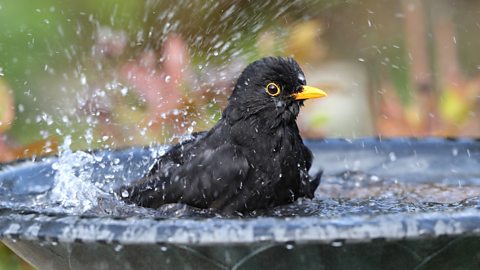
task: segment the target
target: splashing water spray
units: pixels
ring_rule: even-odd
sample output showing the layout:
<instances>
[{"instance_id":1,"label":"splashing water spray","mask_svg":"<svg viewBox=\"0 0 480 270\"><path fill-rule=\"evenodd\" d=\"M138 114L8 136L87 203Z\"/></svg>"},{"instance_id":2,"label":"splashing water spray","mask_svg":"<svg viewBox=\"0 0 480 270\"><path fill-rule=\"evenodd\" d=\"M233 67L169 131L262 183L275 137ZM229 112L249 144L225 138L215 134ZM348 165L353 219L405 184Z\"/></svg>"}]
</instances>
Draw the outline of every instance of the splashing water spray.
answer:
<instances>
[{"instance_id":1,"label":"splashing water spray","mask_svg":"<svg viewBox=\"0 0 480 270\"><path fill-rule=\"evenodd\" d=\"M54 185L51 191L50 198L57 203L67 211L77 211L84 212L92 208L96 203L98 196L105 193L90 180L94 169L93 165L96 161L94 156L88 153L81 151L72 152L70 148L71 144L71 136L66 136L63 144L60 149L59 159L51 167L55 170Z\"/></svg>"}]
</instances>

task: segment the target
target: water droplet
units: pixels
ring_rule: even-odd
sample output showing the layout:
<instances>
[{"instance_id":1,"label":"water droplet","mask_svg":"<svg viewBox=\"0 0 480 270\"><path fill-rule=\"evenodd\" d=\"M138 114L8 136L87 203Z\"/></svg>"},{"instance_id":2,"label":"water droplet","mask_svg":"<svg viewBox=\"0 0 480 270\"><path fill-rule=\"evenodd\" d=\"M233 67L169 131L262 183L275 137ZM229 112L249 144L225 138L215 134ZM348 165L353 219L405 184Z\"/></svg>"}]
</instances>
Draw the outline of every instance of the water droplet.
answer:
<instances>
[{"instance_id":1,"label":"water droplet","mask_svg":"<svg viewBox=\"0 0 480 270\"><path fill-rule=\"evenodd\" d=\"M167 75L165 78L165 82L168 83L170 83L171 79L171 76Z\"/></svg>"},{"instance_id":2,"label":"water droplet","mask_svg":"<svg viewBox=\"0 0 480 270\"><path fill-rule=\"evenodd\" d=\"M48 126L49 124L49 126L53 124L53 120L51 116L45 113L44 114L43 112L41 117L43 121L47 123Z\"/></svg>"},{"instance_id":3,"label":"water droplet","mask_svg":"<svg viewBox=\"0 0 480 270\"><path fill-rule=\"evenodd\" d=\"M120 245L116 245L114 248L115 253L116 252L120 252L123 248L123 246L119 244Z\"/></svg>"},{"instance_id":4,"label":"water droplet","mask_svg":"<svg viewBox=\"0 0 480 270\"><path fill-rule=\"evenodd\" d=\"M331 246L336 247L342 247L344 243L342 240L336 240L331 242Z\"/></svg>"},{"instance_id":5,"label":"water droplet","mask_svg":"<svg viewBox=\"0 0 480 270\"><path fill-rule=\"evenodd\" d=\"M122 95L122 96L126 96L128 92L128 88L126 87L125 87L120 90L120 91Z\"/></svg>"},{"instance_id":6,"label":"water droplet","mask_svg":"<svg viewBox=\"0 0 480 270\"><path fill-rule=\"evenodd\" d=\"M123 190L121 193L121 195L123 198L127 198L129 196L129 192L127 190Z\"/></svg>"},{"instance_id":7,"label":"water droplet","mask_svg":"<svg viewBox=\"0 0 480 270\"><path fill-rule=\"evenodd\" d=\"M53 170L58 170L60 168L60 164L56 162L54 163L53 163L51 167L52 167Z\"/></svg>"},{"instance_id":8,"label":"water droplet","mask_svg":"<svg viewBox=\"0 0 480 270\"><path fill-rule=\"evenodd\" d=\"M93 140L93 130L91 129L87 129L84 136L85 140L89 145L92 144Z\"/></svg>"},{"instance_id":9,"label":"water droplet","mask_svg":"<svg viewBox=\"0 0 480 270\"><path fill-rule=\"evenodd\" d=\"M80 79L80 81L82 85L86 85L87 84L87 80L85 75L83 74L81 74Z\"/></svg>"},{"instance_id":10,"label":"water droplet","mask_svg":"<svg viewBox=\"0 0 480 270\"><path fill-rule=\"evenodd\" d=\"M294 249L295 245L296 244L292 241L293 242L288 242L285 244L285 248L288 250L290 250Z\"/></svg>"}]
</instances>

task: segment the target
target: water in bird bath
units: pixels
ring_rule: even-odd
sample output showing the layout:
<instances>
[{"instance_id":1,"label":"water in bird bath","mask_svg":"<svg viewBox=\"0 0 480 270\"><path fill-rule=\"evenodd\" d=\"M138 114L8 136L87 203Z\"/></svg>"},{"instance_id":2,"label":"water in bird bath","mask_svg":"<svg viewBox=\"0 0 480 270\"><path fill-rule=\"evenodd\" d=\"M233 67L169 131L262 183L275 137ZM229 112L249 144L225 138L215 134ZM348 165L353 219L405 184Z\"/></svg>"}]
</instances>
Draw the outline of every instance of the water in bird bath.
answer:
<instances>
[{"instance_id":1,"label":"water in bird bath","mask_svg":"<svg viewBox=\"0 0 480 270\"><path fill-rule=\"evenodd\" d=\"M315 156L313 172L323 169L324 173L320 186L316 191L314 200L302 199L292 204L254 212L245 217L265 216L282 217L311 216L329 218L439 212L443 213L477 208L480 194L480 172L479 145L473 141L454 145L450 142L440 140L412 142L406 139L402 142L411 149L406 151L402 143L385 141L361 140L351 142L339 140L325 140L327 141L308 143ZM77 152L69 150L69 141L66 140L60 158L50 157L37 162L26 161L12 167L6 166L2 168L0 175L0 207L25 211L64 214L125 217L131 216L163 218L194 218L226 217L213 210L204 210L180 204L165 205L156 210L125 204L113 193L119 186L142 176L151 166L156 158L165 152L166 147L130 148L115 151ZM452 154L454 148L461 152ZM405 173L397 173L404 168Z\"/></svg>"},{"instance_id":2,"label":"water in bird bath","mask_svg":"<svg viewBox=\"0 0 480 270\"><path fill-rule=\"evenodd\" d=\"M162 135L160 142L170 144L178 135L208 128L216 121L231 87L231 82L245 64L263 50L276 51L292 45L283 35L293 34L277 30L283 21L288 26L310 21L318 15L309 11L333 8L338 4L302 1L287 3L280 1L253 2L249 4L233 4L178 1L174 4L158 1L149 1L144 4L119 4L106 8L104 12L96 12L80 5L78 12L62 5L35 9L35 13L47 16L62 14L43 21L47 28L54 27L54 36L46 34L32 40L47 40L48 56L61 58L57 66L42 64L41 83L28 80L21 85L14 85L27 93L38 113L31 121L45 124L47 128L40 132L41 137L48 138L53 135L66 139L58 159L48 158L41 164L22 164L20 176L7 168L1 172L7 181L1 183L0 190L8 200L2 200L2 205L41 211L63 212L75 214L90 213L106 215L124 215L137 214L187 216L194 213L208 214L182 205L165 206L158 212L120 203L112 194L119 185L142 176L151 164L154 156L158 156L162 151L153 150L138 156L140 150L131 152L135 162L117 157L115 149L135 144L147 145ZM335 152L314 150L317 162L312 170L325 169L325 174L313 200L301 200L295 204L257 213L253 215L312 215L330 217L354 214L392 213L396 211L428 211L477 196L477 182L460 178L440 183L428 178L428 171L422 165L429 161L418 157L398 159L387 153L388 160L395 164L406 164L372 171L370 167L357 167L355 163L384 161L383 157L371 155L366 159L361 151L348 166L341 160L335 159ZM414 180L417 173L426 177L419 182L397 179L399 175L409 174ZM49 91L35 93L43 90L33 89L33 94L22 85L35 85ZM209 19L200 22L190 19L192 12ZM322 32L322 23L309 23L305 29L313 25L315 32ZM77 149L107 148L106 151L72 151L70 147ZM69 35L83 37L69 40L70 47L63 45ZM40 100L54 100L53 104L41 104ZM321 51L321 44L317 44L312 51ZM61 98L49 99L46 95L57 95ZM160 132L173 126L175 131ZM25 106L20 103L18 111L23 111ZM53 82L44 86L45 81Z\"/></svg>"},{"instance_id":3,"label":"water in bird bath","mask_svg":"<svg viewBox=\"0 0 480 270\"><path fill-rule=\"evenodd\" d=\"M2 170L1 196L9 199L1 200L2 207L44 212L120 216L140 215L160 217L222 216L214 211L197 209L181 204L166 205L156 210L143 208L121 202L113 192L121 185L142 177L156 158L166 149L154 147L148 149L114 150L121 142L107 143L116 136L105 135L94 139L94 128L108 128L99 131L106 133L118 132L112 119L122 117L123 104L116 108L109 108L112 99L127 95L131 89L118 81L118 74L109 80L98 80L95 84L103 84L99 89L91 86L88 76L80 72L78 78L85 91L75 100L81 108L93 108L85 118L88 128L78 137L91 147L97 143L107 147L105 151L71 151L71 136L67 135L58 158L46 158L40 163L22 163L20 168ZM477 166L479 161L458 150L454 150L440 141L435 147L443 147L442 155L431 149L422 155L414 151L407 153L392 151L378 154L369 149L357 148L353 155L351 150L344 153L339 149L330 149L320 144L312 144L316 161L311 173L321 170L325 171L321 183L312 200L302 199L292 204L255 212L247 216L318 216L328 218L357 215L373 215L403 213L453 211L476 205L476 199L480 194L478 179L467 173L454 179L447 174L442 177L431 178L429 174L451 168L447 173L454 175L465 170L471 172ZM149 85L141 95L145 103L156 108L147 113L163 119L168 118L162 110L168 110L176 117L188 114L187 109L170 108L168 102L149 104L148 90L157 86L168 88L173 76L167 72L159 77L146 77L150 80L163 79L156 85ZM151 48L146 45L144 58L139 60L139 65L130 66L127 62L121 69L128 70L123 75L131 79L141 75L145 65L150 73L156 71L155 66L143 62L156 59L150 54ZM134 137L142 137L155 126L158 119L153 118L144 123L133 122L130 128L133 132L126 132L126 140L135 141ZM164 50L186 46L178 38L171 36ZM191 132L196 122L185 123L175 120L184 131ZM99 28L100 42L106 41L109 29ZM120 33L110 35L116 36L108 42L126 42ZM127 109L132 115L140 106L134 105ZM68 127L73 125L69 117L62 118ZM51 124L53 120L46 114L42 119ZM468 155L478 154L468 148ZM162 63L168 64L168 59L160 59ZM174 103L182 98L174 97ZM111 45L100 43L95 46ZM438 161L443 157L452 158ZM56 133L64 135L60 129ZM118 69L108 71L115 73Z\"/></svg>"}]
</instances>

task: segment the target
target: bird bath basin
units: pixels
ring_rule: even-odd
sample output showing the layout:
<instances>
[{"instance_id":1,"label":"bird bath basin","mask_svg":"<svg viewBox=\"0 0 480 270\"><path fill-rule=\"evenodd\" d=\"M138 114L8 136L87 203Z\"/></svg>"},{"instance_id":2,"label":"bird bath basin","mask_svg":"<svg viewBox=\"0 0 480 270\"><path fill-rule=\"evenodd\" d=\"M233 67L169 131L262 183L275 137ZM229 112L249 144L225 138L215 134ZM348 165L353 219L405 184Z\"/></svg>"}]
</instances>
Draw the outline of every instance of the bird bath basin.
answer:
<instances>
[{"instance_id":1,"label":"bird bath basin","mask_svg":"<svg viewBox=\"0 0 480 270\"><path fill-rule=\"evenodd\" d=\"M480 142L472 139L449 140L436 138L416 139L381 139L340 140L330 139L306 142L315 155L312 173L323 168L324 176L313 200L304 200L288 205L242 217L224 217L212 212L190 208L182 205L169 205L157 211L124 204L115 198L110 191L144 174L158 155L162 153L162 148L133 148L111 151L64 153L58 157L49 157L6 164L0 167L0 239L15 252L33 265L41 269L331 269L477 269L480 264L480 212L479 208L480 184Z\"/></svg>"}]
</instances>

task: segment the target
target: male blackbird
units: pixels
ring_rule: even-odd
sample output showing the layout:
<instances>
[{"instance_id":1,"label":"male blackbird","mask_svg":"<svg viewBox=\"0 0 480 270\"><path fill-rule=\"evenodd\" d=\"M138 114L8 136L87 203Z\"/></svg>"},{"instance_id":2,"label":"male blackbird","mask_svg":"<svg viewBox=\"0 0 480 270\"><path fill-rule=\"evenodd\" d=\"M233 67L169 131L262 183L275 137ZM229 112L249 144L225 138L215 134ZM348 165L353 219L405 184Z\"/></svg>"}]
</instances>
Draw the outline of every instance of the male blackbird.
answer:
<instances>
[{"instance_id":1,"label":"male blackbird","mask_svg":"<svg viewBox=\"0 0 480 270\"><path fill-rule=\"evenodd\" d=\"M149 173L143 178L128 186L122 187L118 193L123 200L145 207L155 208L168 203L181 203L200 208L213 208L228 214L236 212L244 213L259 209L263 209L292 202L301 197L313 198L321 177L311 178L308 174L312 161L312 153L303 143L295 120L305 99L325 97L326 93L319 89L307 86L303 72L295 60L291 58L267 57L252 63L244 70L238 79L222 117L210 131L194 134L192 139L173 146L167 153L158 159Z\"/></svg>"}]
</instances>

